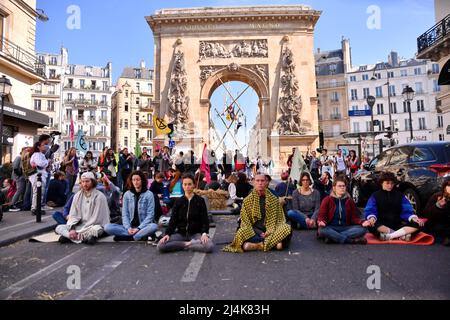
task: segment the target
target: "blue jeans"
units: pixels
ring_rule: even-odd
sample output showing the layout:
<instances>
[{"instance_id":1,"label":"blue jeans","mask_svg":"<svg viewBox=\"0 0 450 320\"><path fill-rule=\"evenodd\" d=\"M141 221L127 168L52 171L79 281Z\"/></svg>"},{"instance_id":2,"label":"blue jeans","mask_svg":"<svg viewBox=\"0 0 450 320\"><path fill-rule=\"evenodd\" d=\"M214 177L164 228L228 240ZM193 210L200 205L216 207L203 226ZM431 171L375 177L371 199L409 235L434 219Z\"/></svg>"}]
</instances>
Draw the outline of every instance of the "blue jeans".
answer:
<instances>
[{"instance_id":1,"label":"blue jeans","mask_svg":"<svg viewBox=\"0 0 450 320\"><path fill-rule=\"evenodd\" d=\"M319 229L319 236L321 237L330 239L335 242L343 244L348 242L351 239L355 239L364 236L367 231L364 227L357 225L353 225L351 226L328 226Z\"/></svg>"},{"instance_id":2,"label":"blue jeans","mask_svg":"<svg viewBox=\"0 0 450 320\"><path fill-rule=\"evenodd\" d=\"M47 176L45 187L44 198L43 203L43 207L47 202L47 195L48 191L51 178L51 174L49 173Z\"/></svg>"},{"instance_id":3,"label":"blue jeans","mask_svg":"<svg viewBox=\"0 0 450 320\"><path fill-rule=\"evenodd\" d=\"M260 243L264 242L264 238L263 238L258 234L256 234L256 235L249 239L244 242L255 243Z\"/></svg>"},{"instance_id":4,"label":"blue jeans","mask_svg":"<svg viewBox=\"0 0 450 320\"><path fill-rule=\"evenodd\" d=\"M110 235L117 236L130 236L127 229L122 225L114 224L109 224L104 227L105 232ZM139 241L142 239L151 235L154 235L158 228L157 224L153 223L150 224L150 225L136 233L133 237L135 241Z\"/></svg>"},{"instance_id":5,"label":"blue jeans","mask_svg":"<svg viewBox=\"0 0 450 320\"><path fill-rule=\"evenodd\" d=\"M54 220L59 224L57 225L63 225L67 224L67 220L65 218L64 214L61 212L57 212L59 211L55 212L54 213L52 216Z\"/></svg>"},{"instance_id":6,"label":"blue jeans","mask_svg":"<svg viewBox=\"0 0 450 320\"><path fill-rule=\"evenodd\" d=\"M301 229L308 229L308 227L306 223L306 219L307 215L304 214L297 210L289 210L287 214L289 218L292 222L296 223L298 228Z\"/></svg>"}]
</instances>

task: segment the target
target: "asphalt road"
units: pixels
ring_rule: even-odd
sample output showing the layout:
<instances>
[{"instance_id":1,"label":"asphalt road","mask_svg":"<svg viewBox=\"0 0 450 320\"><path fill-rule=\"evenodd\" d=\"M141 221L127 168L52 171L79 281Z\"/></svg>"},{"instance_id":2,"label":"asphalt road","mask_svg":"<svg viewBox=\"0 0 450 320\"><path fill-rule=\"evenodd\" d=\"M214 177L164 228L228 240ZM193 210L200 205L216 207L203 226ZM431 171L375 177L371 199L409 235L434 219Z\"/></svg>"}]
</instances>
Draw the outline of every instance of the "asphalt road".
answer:
<instances>
[{"instance_id":1,"label":"asphalt road","mask_svg":"<svg viewBox=\"0 0 450 320\"><path fill-rule=\"evenodd\" d=\"M187 252L162 255L157 252L156 247L143 243L100 243L92 247L81 245L39 244L23 241L0 249L0 299L82 299L169 300L173 299L202 300L261 300L284 299L290 300L307 299L450 299L450 248L439 245L424 247L419 246L377 245L328 245L316 240L314 232L295 231L290 249L282 252L234 254L221 252L222 245L232 240L237 217L216 217L217 226L213 240L218 244L215 252L209 255ZM368 290L367 281L371 274L367 274L367 268L373 265L378 266L381 273L379 289ZM67 273L70 266L80 267L81 289L68 289L68 279L74 273Z\"/></svg>"}]
</instances>

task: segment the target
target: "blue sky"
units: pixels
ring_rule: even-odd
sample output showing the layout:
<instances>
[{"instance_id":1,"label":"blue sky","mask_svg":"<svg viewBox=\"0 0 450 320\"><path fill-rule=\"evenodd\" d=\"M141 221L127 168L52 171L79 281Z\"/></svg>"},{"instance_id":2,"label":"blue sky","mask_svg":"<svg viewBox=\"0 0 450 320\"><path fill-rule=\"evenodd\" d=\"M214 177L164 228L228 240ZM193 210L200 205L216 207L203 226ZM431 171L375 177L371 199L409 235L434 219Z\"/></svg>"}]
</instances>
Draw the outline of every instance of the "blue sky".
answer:
<instances>
[{"instance_id":1,"label":"blue sky","mask_svg":"<svg viewBox=\"0 0 450 320\"><path fill-rule=\"evenodd\" d=\"M315 33L315 48L321 48L322 51L340 48L341 37L350 39L353 65L369 64L386 60L390 50L398 51L400 57L411 58L417 52L416 38L435 24L433 0L313 0L305 1L275 0L174 0L170 1L148 0L37 0L37 8L43 9L50 19L46 23L37 21L36 52L58 53L62 44L69 50L69 63L103 66L110 60L113 65L113 79L114 85L125 66L138 66L141 59L144 59L149 67L153 66L153 38L152 33L144 17L153 14L157 9L168 8L253 5L290 4L306 4L322 12ZM80 8L80 28L71 30L65 25L71 14L66 12L73 4ZM369 29L366 24L372 13L366 12L370 6L377 6L380 10L380 28ZM242 100L250 106L248 112L256 118L257 110L254 93L250 92L248 97ZM220 106L225 90L218 91L212 98ZM233 95L243 88L235 83L232 87ZM253 126L255 119L247 118L248 130ZM219 122L215 121L220 130L224 128Z\"/></svg>"}]
</instances>

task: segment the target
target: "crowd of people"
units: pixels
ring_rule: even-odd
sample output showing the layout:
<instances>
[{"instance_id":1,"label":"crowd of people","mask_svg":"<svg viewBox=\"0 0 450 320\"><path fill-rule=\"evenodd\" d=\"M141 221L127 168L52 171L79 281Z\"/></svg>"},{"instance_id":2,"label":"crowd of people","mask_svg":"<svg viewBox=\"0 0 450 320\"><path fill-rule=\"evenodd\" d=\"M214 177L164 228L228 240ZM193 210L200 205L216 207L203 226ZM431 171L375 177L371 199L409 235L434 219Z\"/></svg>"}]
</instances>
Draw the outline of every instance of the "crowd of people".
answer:
<instances>
[{"instance_id":1,"label":"crowd of people","mask_svg":"<svg viewBox=\"0 0 450 320\"><path fill-rule=\"evenodd\" d=\"M112 149L105 148L97 161L89 151L79 160L75 147L67 150L61 162L55 166L54 154L58 149L49 136L42 135L32 148L24 148L21 154L14 160L12 176L2 181L0 204L11 211L30 210L35 215L37 210L37 175L41 173L43 209L63 207L62 211L53 213L61 243L79 243L94 244L101 236L112 235L115 241L151 241L163 253L188 249L208 253L213 252L215 246L209 236L209 229L213 224L210 212L225 211L239 215L237 231L232 242L222 250L229 252L283 250L288 247L294 230L316 230L316 237L327 243L354 244L367 244L365 235L368 231L382 241L397 239L409 241L420 231L431 233L448 245L450 234L450 179L442 186L442 190L430 199L421 218L416 215L410 203L396 187L398 182L392 173L384 172L379 179L380 190L373 193L363 211L358 208L348 193L349 178L368 160L360 161L353 149L346 158L339 149L335 156L328 156L327 150L321 150L320 158L315 151L306 153L304 160L307 167L296 182L289 177L294 153L288 158L286 171L282 172L279 183L271 185L270 163L252 163L237 152L232 159L230 153L225 153L218 164L214 152L209 153L209 172L201 172L199 162L192 151L171 155L171 151L166 145L152 158L144 147L138 158L125 148L116 156ZM81 190L72 193L77 180Z\"/></svg>"}]
</instances>

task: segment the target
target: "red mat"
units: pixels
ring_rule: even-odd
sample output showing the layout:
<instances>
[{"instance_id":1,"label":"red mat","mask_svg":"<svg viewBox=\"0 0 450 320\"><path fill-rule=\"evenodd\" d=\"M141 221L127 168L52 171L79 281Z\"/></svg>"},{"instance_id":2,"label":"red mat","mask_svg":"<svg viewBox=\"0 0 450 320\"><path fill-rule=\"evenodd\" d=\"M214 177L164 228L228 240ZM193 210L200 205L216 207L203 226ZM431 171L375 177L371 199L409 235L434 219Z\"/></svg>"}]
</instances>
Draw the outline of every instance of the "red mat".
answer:
<instances>
[{"instance_id":1,"label":"red mat","mask_svg":"<svg viewBox=\"0 0 450 320\"><path fill-rule=\"evenodd\" d=\"M396 240L382 241L381 241L371 233L367 233L365 236L368 242L368 244L389 244L410 245L418 245L425 246L432 245L434 242L434 237L431 235L421 232L420 232L412 238L411 241Z\"/></svg>"}]
</instances>

